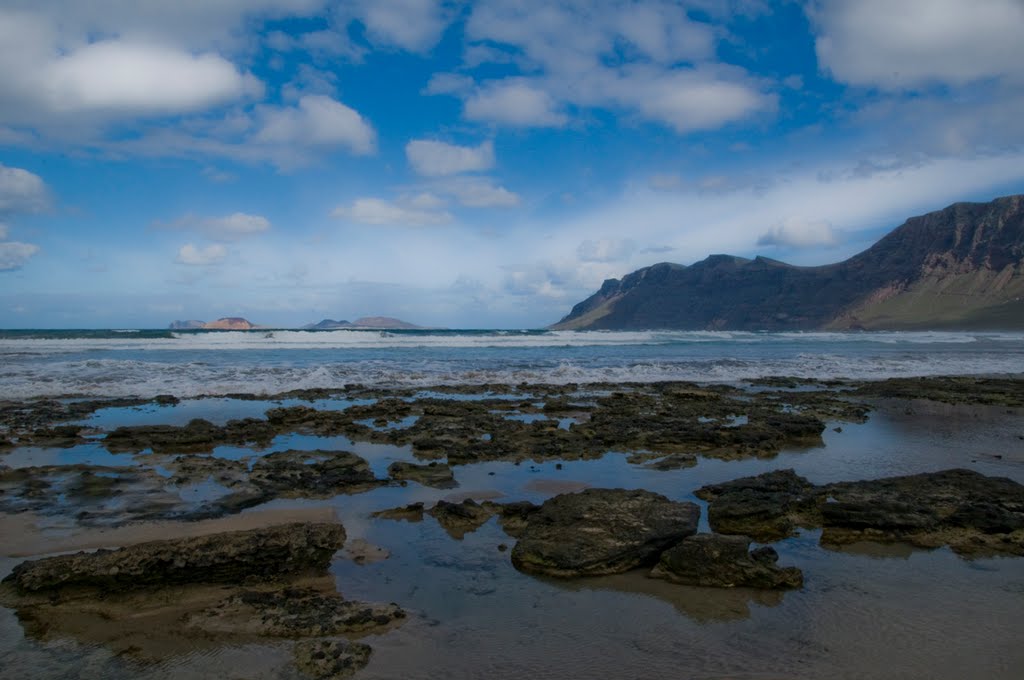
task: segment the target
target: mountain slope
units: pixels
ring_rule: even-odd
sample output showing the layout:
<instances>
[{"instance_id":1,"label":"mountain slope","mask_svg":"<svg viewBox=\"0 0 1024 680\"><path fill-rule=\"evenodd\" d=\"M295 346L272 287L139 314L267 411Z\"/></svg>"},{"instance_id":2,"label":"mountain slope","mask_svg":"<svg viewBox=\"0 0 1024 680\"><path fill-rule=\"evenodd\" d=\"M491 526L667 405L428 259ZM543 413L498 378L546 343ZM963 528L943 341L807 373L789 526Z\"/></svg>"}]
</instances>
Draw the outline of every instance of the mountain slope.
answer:
<instances>
[{"instance_id":1,"label":"mountain slope","mask_svg":"<svg viewBox=\"0 0 1024 680\"><path fill-rule=\"evenodd\" d=\"M577 305L554 329L717 329L760 330L962 328L1024 329L1024 195L1000 198L988 203L957 203L945 209L908 220L869 249L845 261L818 267L798 267L759 256L753 260L716 254L690 266L662 263L638 270L620 279L607 279L597 293Z\"/></svg>"}]
</instances>

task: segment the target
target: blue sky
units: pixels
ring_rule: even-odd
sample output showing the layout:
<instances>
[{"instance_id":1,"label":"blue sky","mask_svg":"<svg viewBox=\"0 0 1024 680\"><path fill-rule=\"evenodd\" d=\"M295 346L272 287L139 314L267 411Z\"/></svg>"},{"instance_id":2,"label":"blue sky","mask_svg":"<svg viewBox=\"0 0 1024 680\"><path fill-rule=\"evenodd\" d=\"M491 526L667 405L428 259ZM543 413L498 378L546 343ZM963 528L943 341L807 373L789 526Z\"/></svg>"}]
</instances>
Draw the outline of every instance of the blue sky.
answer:
<instances>
[{"instance_id":1,"label":"blue sky","mask_svg":"<svg viewBox=\"0 0 1024 680\"><path fill-rule=\"evenodd\" d=\"M242 315L259 324L293 326L328 318L391 315L424 325L455 327L538 327L554 322L607 279L663 260L691 264L711 254L764 255L799 264L832 263L863 249L907 217L958 202L1024 192L1024 9L1021 0L724 0L568 2L547 1L315 0L0 0L0 327L163 327L172 320Z\"/></svg>"}]
</instances>

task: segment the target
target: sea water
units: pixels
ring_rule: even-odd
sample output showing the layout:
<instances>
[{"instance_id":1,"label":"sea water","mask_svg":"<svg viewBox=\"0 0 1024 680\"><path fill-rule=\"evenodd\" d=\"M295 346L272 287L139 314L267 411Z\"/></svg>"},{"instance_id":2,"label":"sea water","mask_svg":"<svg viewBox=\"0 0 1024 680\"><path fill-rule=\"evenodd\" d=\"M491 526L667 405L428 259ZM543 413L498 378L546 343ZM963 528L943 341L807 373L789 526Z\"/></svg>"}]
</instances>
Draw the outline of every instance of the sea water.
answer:
<instances>
[{"instance_id":1,"label":"sea water","mask_svg":"<svg viewBox=\"0 0 1024 680\"><path fill-rule=\"evenodd\" d=\"M50 396L149 396L170 393L180 397L235 393L273 394L296 389L340 387L350 383L378 387L535 382L550 383L639 382L682 380L729 383L778 375L820 379L875 379L904 376L1020 373L1024 370L1024 333L933 332L758 332L474 330L373 331L357 330L317 331L130 331L0 331L0 381L6 398Z\"/></svg>"},{"instance_id":2,"label":"sea water","mask_svg":"<svg viewBox=\"0 0 1024 680\"><path fill-rule=\"evenodd\" d=\"M814 529L774 544L782 564L804 570L805 587L784 593L685 587L646 578L642 570L617 576L561 581L519 573L499 546L515 542L493 520L458 541L429 518L415 524L371 518L372 512L413 502L467 497L538 501L586 486L644 488L702 506L702 530L707 530L706 505L692 495L702 485L789 467L817 484L963 467L1024 482L1024 409L891 403L878 405L865 423L829 422L820 447L784 450L773 458L728 461L703 458L692 468L662 472L630 464L622 451L594 460L523 463L500 461L455 467L457 490L439 490L412 484L322 500L276 500L262 508L329 506L345 525L349 540L364 539L390 552L386 560L361 564L339 557L330 568L340 592L352 599L400 603L410 615L401 628L364 639L375 649L370 664L356 678L540 678L734 678L1020 678L1024 660L1019 634L1024 608L1024 559L1005 557L965 560L945 548L931 551L873 544L824 549ZM357 383L378 387L448 384L686 380L733 383L772 375L864 379L900 376L1021 373L1024 368L1024 335L1000 333L808 333L405 331L108 332L0 332L0 383L7 398L68 395L129 396L265 393ZM197 647L152 663L116 655L105 647L70 638L38 640L26 635L14 610L0 608L0 678L237 678L298 679L286 641ZM276 402L222 398L183 401L176 405L102 409L84 422L107 431L122 424L182 423L196 416L219 422L235 417L257 417ZM222 446L212 454L233 458L282 450L349 449L366 458L378 476L395 460L413 460L410 448L293 433L281 435L264 451ZM99 452L92 443L61 451L14 450L4 456L8 465L79 462ZM316 408L345 408L349 401L316 401ZM21 559L2 557L0 576Z\"/></svg>"}]
</instances>

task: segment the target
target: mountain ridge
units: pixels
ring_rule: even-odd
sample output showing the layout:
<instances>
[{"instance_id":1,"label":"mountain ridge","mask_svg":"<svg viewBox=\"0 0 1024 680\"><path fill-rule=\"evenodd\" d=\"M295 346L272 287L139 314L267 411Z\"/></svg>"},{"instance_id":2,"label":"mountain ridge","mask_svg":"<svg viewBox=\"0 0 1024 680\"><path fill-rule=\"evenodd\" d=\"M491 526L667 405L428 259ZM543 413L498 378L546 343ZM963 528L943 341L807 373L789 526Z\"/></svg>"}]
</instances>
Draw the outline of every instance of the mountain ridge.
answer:
<instances>
[{"instance_id":1,"label":"mountain ridge","mask_svg":"<svg viewBox=\"0 0 1024 680\"><path fill-rule=\"evenodd\" d=\"M597 292L579 303L551 329L814 330L961 328L1024 329L1024 195L1012 195L984 203L955 203L946 208L908 219L869 248L841 262L804 268L762 256L750 259L729 255L712 255L689 266L661 262L604 282Z\"/></svg>"}]
</instances>

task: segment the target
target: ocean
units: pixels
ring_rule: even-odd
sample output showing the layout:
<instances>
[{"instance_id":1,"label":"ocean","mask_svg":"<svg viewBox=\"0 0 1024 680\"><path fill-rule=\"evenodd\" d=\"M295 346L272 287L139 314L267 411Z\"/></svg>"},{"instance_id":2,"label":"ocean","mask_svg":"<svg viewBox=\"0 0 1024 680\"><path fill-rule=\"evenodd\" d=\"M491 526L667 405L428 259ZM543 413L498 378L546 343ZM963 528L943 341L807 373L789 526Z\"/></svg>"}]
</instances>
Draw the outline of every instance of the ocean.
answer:
<instances>
[{"instance_id":1,"label":"ocean","mask_svg":"<svg viewBox=\"0 0 1024 680\"><path fill-rule=\"evenodd\" d=\"M326 585L354 601L398 603L408 615L398 628L356 636L374 649L368 665L354 676L360 680L639 678L777 680L977 677L1018 680L1024 660L1019 631L1024 600L1024 557L976 555L965 559L946 546L931 550L900 543L823 544L821 528L803 528L772 544L781 564L803 570L804 587L786 592L677 585L647 577L649 567L611 576L565 579L534 576L515 569L508 554L516 539L495 519L456 536L432 517L402 522L376 516L383 510L466 500L537 503L589 487L643 489L701 508L700 531L711 531L708 506L695 489L788 468L817 485L962 468L1024 484L1024 408L1015 402L965 403L863 397L871 405L864 417L826 410L826 402L792 402L823 409L821 438L731 458L698 447L692 466L654 468L645 447L609 445L599 456L519 456L461 460L452 452L508 421L516 433L548 420L552 439L597 414L546 412L547 402L565 394L585 411L616 390L594 384L678 380L739 385L735 417L717 433L748 423L744 407L772 394L743 383L768 376L860 380L933 375L1003 375L1024 373L1024 334L979 332L849 333L454 331L184 331L130 330L0 330L0 410L8 420L0 431L0 579L26 558L294 521L341 521L347 546L332 559ZM309 680L296 668L291 640L191 632L164 596L119 594L55 616L47 607L0 605L0 678ZM303 467L332 452L352 452L383 482L396 464L450 463L454 487L394 481L359 490L320 494L302 487L249 508L184 522L180 519L252 485L251 472L261 459L299 455ZM403 399L416 415L358 419L355 428L321 431L298 424L257 442L221 442L207 450L124 450L106 441L121 426L180 428L198 417L218 426L243 417L264 421L270 409L315 409L325 413ZM182 399L103 404L69 422L58 417L74 398L18 404L42 397L153 397L164 393ZM490 400L457 424L436 416L437 400ZM79 431L69 442L34 430L33 412ZM434 428L413 442L385 437L433 416ZM309 388L338 389L337 395L281 396L283 392ZM198 589L179 603L193 607L220 592ZM732 390L692 390L709 405ZM414 443L446 440L442 459ZM394 400L386 389L339 390L351 384L401 389ZM657 393L661 386L634 385L624 391ZM803 388L782 387L779 395L809 396ZM578 385L561 390L538 388L537 383ZM438 385L479 386L462 390L429 390ZM356 559L360 545L376 559Z\"/></svg>"},{"instance_id":2,"label":"ocean","mask_svg":"<svg viewBox=\"0 0 1024 680\"><path fill-rule=\"evenodd\" d=\"M6 397L20 399L47 396L151 396L170 393L180 397L237 393L273 394L295 389L336 388L350 383L378 387L428 386L441 384L647 382L675 380L733 384L770 375L823 379L878 379L901 376L1006 374L1024 372L1024 333L937 332L785 332L630 331L626 332L521 330L335 330L182 331L124 330L0 330L0 381Z\"/></svg>"}]
</instances>

